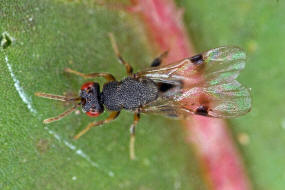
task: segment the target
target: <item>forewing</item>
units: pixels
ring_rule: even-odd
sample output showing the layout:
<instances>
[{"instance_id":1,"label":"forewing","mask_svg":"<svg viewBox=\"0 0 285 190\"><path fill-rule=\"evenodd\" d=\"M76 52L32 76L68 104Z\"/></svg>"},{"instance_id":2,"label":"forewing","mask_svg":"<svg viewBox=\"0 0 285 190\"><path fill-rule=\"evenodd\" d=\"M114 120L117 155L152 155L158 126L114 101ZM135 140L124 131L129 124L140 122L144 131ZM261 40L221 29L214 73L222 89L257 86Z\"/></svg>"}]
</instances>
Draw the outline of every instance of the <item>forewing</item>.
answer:
<instances>
[{"instance_id":1,"label":"forewing","mask_svg":"<svg viewBox=\"0 0 285 190\"><path fill-rule=\"evenodd\" d=\"M136 76L141 77L146 77L151 79L155 82L160 83L177 84L178 81L182 81L183 84L181 89L172 96L165 97L161 96L155 101L145 106L143 109L146 112L160 113L168 115L184 115L190 113L222 118L227 117L235 117L247 113L251 107L251 99L249 89L241 85L236 79L242 69L245 67L246 55L240 48L234 47L219 47L180 61L170 65L158 67L137 73Z\"/></svg>"}]
</instances>

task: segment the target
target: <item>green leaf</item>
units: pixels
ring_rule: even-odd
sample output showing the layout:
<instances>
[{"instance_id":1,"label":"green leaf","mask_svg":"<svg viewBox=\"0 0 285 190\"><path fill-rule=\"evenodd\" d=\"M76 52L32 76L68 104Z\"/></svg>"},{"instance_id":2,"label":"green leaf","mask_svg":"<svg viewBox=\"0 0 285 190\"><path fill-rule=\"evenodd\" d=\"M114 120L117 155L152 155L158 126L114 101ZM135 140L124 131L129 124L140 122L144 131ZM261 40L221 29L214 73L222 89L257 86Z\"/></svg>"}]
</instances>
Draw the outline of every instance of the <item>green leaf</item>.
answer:
<instances>
[{"instance_id":1,"label":"green leaf","mask_svg":"<svg viewBox=\"0 0 285 190\"><path fill-rule=\"evenodd\" d=\"M76 141L72 140L73 136L93 120L84 114L73 114L60 121L47 125L42 124L43 119L62 113L69 106L55 101L35 97L34 93L38 91L57 94L77 94L84 79L63 72L64 68L69 67L84 73L95 72L110 72L120 79L126 75L124 69L117 61L108 38L108 32L112 32L116 37L121 53L130 64L134 66L135 71L150 65L152 59L131 16L121 11L110 10L106 7L97 5L92 1L76 1L2 0L0 7L0 29L2 50L0 52L0 104L0 189L138 189L203 189L196 161L189 147L184 141L185 136L179 122L165 119L159 116L143 115L137 129L136 142L137 161L129 161L129 128L133 119L133 114L124 111L116 121L92 130ZM12 41L7 46L7 34ZM106 113L95 119L102 119L106 117ZM103 84L103 80L97 79Z\"/></svg>"}]
</instances>

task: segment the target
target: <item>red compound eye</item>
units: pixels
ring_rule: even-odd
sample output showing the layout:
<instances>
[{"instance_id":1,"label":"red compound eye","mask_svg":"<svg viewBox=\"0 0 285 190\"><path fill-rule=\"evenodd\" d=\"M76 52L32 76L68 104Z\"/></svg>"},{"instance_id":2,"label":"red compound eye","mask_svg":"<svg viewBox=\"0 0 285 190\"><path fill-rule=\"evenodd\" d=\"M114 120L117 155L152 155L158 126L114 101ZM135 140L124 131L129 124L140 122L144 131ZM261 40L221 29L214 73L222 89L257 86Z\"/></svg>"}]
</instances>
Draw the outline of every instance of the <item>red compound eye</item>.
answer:
<instances>
[{"instance_id":1,"label":"red compound eye","mask_svg":"<svg viewBox=\"0 0 285 190\"><path fill-rule=\"evenodd\" d=\"M86 90L94 85L94 82L87 82L85 83L81 86L81 90Z\"/></svg>"},{"instance_id":2,"label":"red compound eye","mask_svg":"<svg viewBox=\"0 0 285 190\"><path fill-rule=\"evenodd\" d=\"M89 111L85 113L87 114L87 115L91 117L96 117L100 115L100 113L98 112L93 111Z\"/></svg>"}]
</instances>

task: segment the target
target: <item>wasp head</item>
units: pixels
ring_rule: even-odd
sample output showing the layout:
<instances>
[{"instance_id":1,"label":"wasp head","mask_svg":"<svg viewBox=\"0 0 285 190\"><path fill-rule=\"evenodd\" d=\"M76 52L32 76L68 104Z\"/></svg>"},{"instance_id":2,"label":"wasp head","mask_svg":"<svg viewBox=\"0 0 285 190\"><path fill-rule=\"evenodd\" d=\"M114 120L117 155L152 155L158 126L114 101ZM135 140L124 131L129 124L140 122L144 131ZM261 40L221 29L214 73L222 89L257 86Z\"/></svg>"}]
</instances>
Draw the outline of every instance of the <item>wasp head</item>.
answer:
<instances>
[{"instance_id":1,"label":"wasp head","mask_svg":"<svg viewBox=\"0 0 285 190\"><path fill-rule=\"evenodd\" d=\"M100 88L98 83L92 82L87 82L82 85L80 93L81 103L83 112L86 112L87 115L92 117L96 117L100 115L104 110L104 107L102 103L101 102Z\"/></svg>"}]
</instances>

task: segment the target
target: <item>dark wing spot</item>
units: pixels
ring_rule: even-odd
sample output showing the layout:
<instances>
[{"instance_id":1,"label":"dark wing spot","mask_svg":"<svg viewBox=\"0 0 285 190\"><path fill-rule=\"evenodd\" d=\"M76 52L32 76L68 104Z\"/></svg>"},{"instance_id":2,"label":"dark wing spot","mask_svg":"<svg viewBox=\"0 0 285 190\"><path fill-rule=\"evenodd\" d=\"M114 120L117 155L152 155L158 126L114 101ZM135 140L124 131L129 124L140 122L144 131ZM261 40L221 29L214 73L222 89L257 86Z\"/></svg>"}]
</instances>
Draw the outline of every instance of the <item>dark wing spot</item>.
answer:
<instances>
[{"instance_id":1,"label":"dark wing spot","mask_svg":"<svg viewBox=\"0 0 285 190\"><path fill-rule=\"evenodd\" d=\"M199 65L203 64L204 60L203 59L203 55L202 54L198 54L194 56L189 58L191 62L195 65Z\"/></svg>"},{"instance_id":2,"label":"dark wing spot","mask_svg":"<svg viewBox=\"0 0 285 190\"><path fill-rule=\"evenodd\" d=\"M208 116L208 109L210 109L206 106L200 105L202 106L200 106L195 110L195 114L199 115Z\"/></svg>"},{"instance_id":3,"label":"dark wing spot","mask_svg":"<svg viewBox=\"0 0 285 190\"><path fill-rule=\"evenodd\" d=\"M174 84L164 83L158 83L158 87L160 92L166 92L171 89L175 87L175 85Z\"/></svg>"},{"instance_id":4,"label":"dark wing spot","mask_svg":"<svg viewBox=\"0 0 285 190\"><path fill-rule=\"evenodd\" d=\"M151 64L151 67L156 67L160 65L161 63L161 59L159 58L155 58Z\"/></svg>"}]
</instances>

